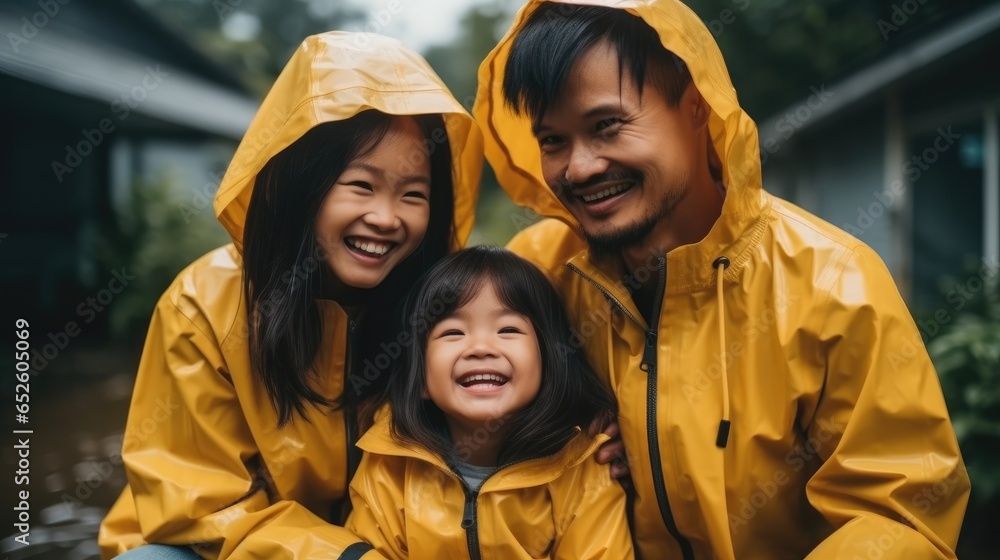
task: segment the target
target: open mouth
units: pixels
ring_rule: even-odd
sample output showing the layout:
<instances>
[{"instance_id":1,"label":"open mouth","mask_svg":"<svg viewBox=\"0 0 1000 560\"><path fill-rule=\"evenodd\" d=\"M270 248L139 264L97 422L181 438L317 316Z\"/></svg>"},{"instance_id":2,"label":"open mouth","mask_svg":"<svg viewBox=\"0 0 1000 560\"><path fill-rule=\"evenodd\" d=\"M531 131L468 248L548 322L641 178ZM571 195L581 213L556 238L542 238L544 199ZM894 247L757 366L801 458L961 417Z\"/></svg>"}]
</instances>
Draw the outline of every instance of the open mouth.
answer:
<instances>
[{"instance_id":1,"label":"open mouth","mask_svg":"<svg viewBox=\"0 0 1000 560\"><path fill-rule=\"evenodd\" d=\"M586 204L593 204L602 202L608 199L626 192L635 186L635 182L629 182L625 183L620 183L606 188L594 193L582 195L578 195L576 196Z\"/></svg>"},{"instance_id":2,"label":"open mouth","mask_svg":"<svg viewBox=\"0 0 1000 560\"><path fill-rule=\"evenodd\" d=\"M374 240L358 237L346 237L344 241L349 250L366 257L378 259L383 257L396 247L397 244L391 242Z\"/></svg>"},{"instance_id":3,"label":"open mouth","mask_svg":"<svg viewBox=\"0 0 1000 560\"><path fill-rule=\"evenodd\" d=\"M493 372L473 372L462 376L456 381L463 387L475 391L487 391L496 389L505 385L509 382L509 378L501 374Z\"/></svg>"}]
</instances>

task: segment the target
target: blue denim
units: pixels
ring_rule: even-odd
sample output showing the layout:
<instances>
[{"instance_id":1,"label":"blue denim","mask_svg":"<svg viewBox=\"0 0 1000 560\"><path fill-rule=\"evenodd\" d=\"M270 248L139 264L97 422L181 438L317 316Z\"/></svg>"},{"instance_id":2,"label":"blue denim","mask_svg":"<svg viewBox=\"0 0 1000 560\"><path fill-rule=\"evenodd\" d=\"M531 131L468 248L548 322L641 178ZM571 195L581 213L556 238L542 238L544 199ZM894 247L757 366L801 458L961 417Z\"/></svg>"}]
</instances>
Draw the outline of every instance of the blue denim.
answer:
<instances>
[{"instance_id":1,"label":"blue denim","mask_svg":"<svg viewBox=\"0 0 1000 560\"><path fill-rule=\"evenodd\" d=\"M169 546L152 544L140 547L129 551L117 557L117 559L132 560L200 560L200 557L194 551L187 547L179 546Z\"/></svg>"}]
</instances>

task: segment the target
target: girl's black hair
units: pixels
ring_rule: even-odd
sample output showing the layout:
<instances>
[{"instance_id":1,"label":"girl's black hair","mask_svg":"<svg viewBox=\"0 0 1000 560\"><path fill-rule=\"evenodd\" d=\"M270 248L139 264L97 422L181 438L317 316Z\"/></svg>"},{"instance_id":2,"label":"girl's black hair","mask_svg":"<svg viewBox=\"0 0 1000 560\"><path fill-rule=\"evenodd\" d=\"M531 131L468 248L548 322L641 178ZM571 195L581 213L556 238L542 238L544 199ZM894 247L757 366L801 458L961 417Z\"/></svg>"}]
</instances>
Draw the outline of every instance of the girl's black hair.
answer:
<instances>
[{"instance_id":1,"label":"girl's black hair","mask_svg":"<svg viewBox=\"0 0 1000 560\"><path fill-rule=\"evenodd\" d=\"M507 105L519 114L525 113L537 122L552 103L557 101L570 70L578 59L592 47L606 40L617 51L620 81L627 68L640 94L649 70L652 81L666 97L669 106L677 106L691 78L686 66L676 55L664 48L655 30L639 17L617 8L545 2L531 14L512 44L503 79L503 93Z\"/></svg>"},{"instance_id":2,"label":"girl's black hair","mask_svg":"<svg viewBox=\"0 0 1000 560\"><path fill-rule=\"evenodd\" d=\"M400 308L410 285L448 252L453 239L453 194L451 152L441 115L394 116L371 110L342 121L319 124L274 157L258 173L247 211L243 248L244 271L243 284L248 310L248 338L251 368L264 385L282 426L291 421L295 413L304 415L307 404L352 409L383 391L388 375L368 375L361 384L346 371L342 395L334 400L317 392L314 383L313 363L321 344L326 344L318 302L332 274L326 264L324 251L316 239L315 224L322 202L349 163L374 149L400 118L414 118L424 135L423 149L429 154L431 180L429 225L421 244L375 288L355 291L351 296L354 301L338 303L360 305L362 311L353 336L352 369L360 372L360 364L373 360L383 344L395 339L401 330Z\"/></svg>"},{"instance_id":3,"label":"girl's black hair","mask_svg":"<svg viewBox=\"0 0 1000 560\"><path fill-rule=\"evenodd\" d=\"M426 275L419 290L407 303L409 328L411 339L403 369L390 381L388 393L392 409L392 434L399 441L418 445L438 454L451 464L457 458L443 412L429 399L422 398L426 383L425 352L429 334L433 327L473 298L485 285L492 285L502 305L530 319L538 340L542 359L542 374L539 394L526 408L504 421L505 438L499 449L498 465L555 454L575 435L577 425L587 429L595 418L613 414L614 401L587 361L582 350L572 343L570 327L561 298L543 274L531 264L503 248L482 246L463 250L445 258Z\"/></svg>"}]
</instances>

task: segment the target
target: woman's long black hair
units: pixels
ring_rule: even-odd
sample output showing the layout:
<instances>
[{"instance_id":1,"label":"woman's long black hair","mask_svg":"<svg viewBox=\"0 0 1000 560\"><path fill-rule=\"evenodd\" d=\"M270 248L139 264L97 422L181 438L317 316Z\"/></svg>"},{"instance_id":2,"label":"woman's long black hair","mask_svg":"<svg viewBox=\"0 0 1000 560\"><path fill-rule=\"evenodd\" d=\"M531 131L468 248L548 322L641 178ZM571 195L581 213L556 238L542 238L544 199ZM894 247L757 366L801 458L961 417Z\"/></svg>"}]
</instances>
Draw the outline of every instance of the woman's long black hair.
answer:
<instances>
[{"instance_id":1,"label":"woman's long black hair","mask_svg":"<svg viewBox=\"0 0 1000 560\"><path fill-rule=\"evenodd\" d=\"M499 247L475 247L460 251L445 258L430 271L407 305L409 329L413 342L407 350L407 359L401 364L402 370L391 379L388 392L392 408L392 434L399 441L418 445L438 454L451 464L457 457L450 438L444 414L430 399L423 398L426 385L425 352L429 334L433 327L473 298L485 286L492 285L502 305L530 319L538 340L542 359L541 387L537 396L526 408L504 421L505 435L498 454L498 464L503 465L525 459L548 456L557 452L576 434L578 425L587 430L594 419L613 414L614 401L586 359L581 348L572 341L570 327L561 298L543 274L531 264L507 250Z\"/></svg>"},{"instance_id":2,"label":"woman's long black hair","mask_svg":"<svg viewBox=\"0 0 1000 560\"><path fill-rule=\"evenodd\" d=\"M350 361L356 365L374 361L383 346L396 338L402 327L400 308L410 285L448 252L454 234L452 228L454 214L451 152L441 115L394 116L371 110L342 121L319 124L271 159L257 175L247 212L243 249L244 269L243 286L248 309L248 341L252 370L265 386L281 426L292 420L294 414L304 415L308 405L351 409L384 391L387 375L369 375L360 382L345 371L344 392L334 400L317 392L314 383L313 363L321 344L335 344L324 336L321 312L317 302L331 277L322 248L316 239L315 224L322 202L348 164L375 148L399 119L414 118L425 136L424 148L429 155L431 178L429 227L419 247L395 268L379 286L352 294L353 301L340 304L357 304L363 309L353 335L354 346Z\"/></svg>"}]
</instances>

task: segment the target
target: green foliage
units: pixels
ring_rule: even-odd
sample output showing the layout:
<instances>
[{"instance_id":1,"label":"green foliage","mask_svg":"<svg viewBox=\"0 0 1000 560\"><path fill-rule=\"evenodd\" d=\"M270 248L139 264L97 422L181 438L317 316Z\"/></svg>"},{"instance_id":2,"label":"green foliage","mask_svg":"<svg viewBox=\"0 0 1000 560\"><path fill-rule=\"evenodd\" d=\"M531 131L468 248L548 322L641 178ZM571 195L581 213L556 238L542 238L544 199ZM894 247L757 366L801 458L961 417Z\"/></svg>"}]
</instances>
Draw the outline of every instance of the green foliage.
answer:
<instances>
[{"instance_id":1,"label":"green foliage","mask_svg":"<svg viewBox=\"0 0 1000 560\"><path fill-rule=\"evenodd\" d=\"M473 6L462 18L459 36L451 44L434 46L427 50L425 57L459 101L471 112L478 84L477 73L478 65L498 42L513 16L502 2ZM515 206L501 189L489 166L485 166L482 179L479 202L477 206L475 226L468 245L504 245L516 233L538 219L534 212Z\"/></svg>"},{"instance_id":2,"label":"green foliage","mask_svg":"<svg viewBox=\"0 0 1000 560\"><path fill-rule=\"evenodd\" d=\"M992 270L992 276L986 280L984 289L973 296L963 308L928 344L928 350L937 368L953 422L973 486L972 510L1000 502L1000 471L995 466L1000 460L1000 283L997 276L997 269L984 268L979 270Z\"/></svg>"},{"instance_id":3,"label":"green foliage","mask_svg":"<svg viewBox=\"0 0 1000 560\"><path fill-rule=\"evenodd\" d=\"M537 221L540 217L532 210L515 205L499 186L491 170L487 168L484 172L484 178L480 198L477 205L475 225L468 245L505 245L517 233Z\"/></svg>"},{"instance_id":4,"label":"green foliage","mask_svg":"<svg viewBox=\"0 0 1000 560\"><path fill-rule=\"evenodd\" d=\"M364 23L362 9L341 3L317 0L140 0L165 23L225 66L234 69L251 89L261 97L267 92L278 74L302 40L309 35L335 29L346 29L352 25L358 28Z\"/></svg>"},{"instance_id":5,"label":"green foliage","mask_svg":"<svg viewBox=\"0 0 1000 560\"><path fill-rule=\"evenodd\" d=\"M809 96L810 88L832 83L888 52L906 49L912 41L943 23L997 0L922 0L918 3L901 0L871 0L863 2L841 0L683 0L706 23L719 45L744 108L756 119L762 120Z\"/></svg>"},{"instance_id":6,"label":"green foliage","mask_svg":"<svg viewBox=\"0 0 1000 560\"><path fill-rule=\"evenodd\" d=\"M141 180L135 181L127 208L119 209L119 224L106 226L99 234L99 257L111 270L123 267L135 278L108 309L110 334L114 338L139 337L144 334L154 307L158 299L180 271L203 254L230 241L228 235L217 222L211 206L205 206L198 210L192 209L190 192L179 188L169 176L161 176L149 181Z\"/></svg>"}]
</instances>

